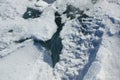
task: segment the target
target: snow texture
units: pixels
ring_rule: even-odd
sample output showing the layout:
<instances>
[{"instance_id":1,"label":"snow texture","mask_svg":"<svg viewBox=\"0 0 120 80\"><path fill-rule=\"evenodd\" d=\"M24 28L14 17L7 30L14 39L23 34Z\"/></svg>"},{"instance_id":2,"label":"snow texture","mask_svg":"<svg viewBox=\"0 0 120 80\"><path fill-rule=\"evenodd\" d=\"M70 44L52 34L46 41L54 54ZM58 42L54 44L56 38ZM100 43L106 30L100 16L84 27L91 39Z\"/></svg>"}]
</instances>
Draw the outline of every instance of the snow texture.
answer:
<instances>
[{"instance_id":1,"label":"snow texture","mask_svg":"<svg viewBox=\"0 0 120 80\"><path fill-rule=\"evenodd\" d=\"M120 80L120 9L120 0L21 0L0 0L0 80L58 80Z\"/></svg>"}]
</instances>

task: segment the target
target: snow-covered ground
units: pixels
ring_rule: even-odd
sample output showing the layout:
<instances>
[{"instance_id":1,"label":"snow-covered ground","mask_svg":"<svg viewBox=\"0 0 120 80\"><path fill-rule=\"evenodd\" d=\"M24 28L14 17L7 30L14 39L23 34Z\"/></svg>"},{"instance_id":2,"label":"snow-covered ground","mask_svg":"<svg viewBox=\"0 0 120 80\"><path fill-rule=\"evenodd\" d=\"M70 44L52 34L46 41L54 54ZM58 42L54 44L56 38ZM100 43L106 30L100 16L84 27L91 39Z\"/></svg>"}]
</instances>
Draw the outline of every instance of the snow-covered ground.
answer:
<instances>
[{"instance_id":1,"label":"snow-covered ground","mask_svg":"<svg viewBox=\"0 0 120 80\"><path fill-rule=\"evenodd\" d=\"M0 80L58 80L120 80L120 0L21 0L0 0Z\"/></svg>"}]
</instances>

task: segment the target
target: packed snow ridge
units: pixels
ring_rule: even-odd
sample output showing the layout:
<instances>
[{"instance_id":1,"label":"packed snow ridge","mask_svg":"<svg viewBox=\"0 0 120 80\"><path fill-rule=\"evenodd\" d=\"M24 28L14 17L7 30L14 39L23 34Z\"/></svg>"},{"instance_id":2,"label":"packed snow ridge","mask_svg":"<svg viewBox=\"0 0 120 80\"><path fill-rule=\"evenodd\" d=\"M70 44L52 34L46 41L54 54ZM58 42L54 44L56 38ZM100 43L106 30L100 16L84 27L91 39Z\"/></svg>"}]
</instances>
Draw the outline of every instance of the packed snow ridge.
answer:
<instances>
[{"instance_id":1,"label":"packed snow ridge","mask_svg":"<svg viewBox=\"0 0 120 80\"><path fill-rule=\"evenodd\" d=\"M21 0L0 0L0 80L58 80L120 80L120 40L120 0Z\"/></svg>"}]
</instances>

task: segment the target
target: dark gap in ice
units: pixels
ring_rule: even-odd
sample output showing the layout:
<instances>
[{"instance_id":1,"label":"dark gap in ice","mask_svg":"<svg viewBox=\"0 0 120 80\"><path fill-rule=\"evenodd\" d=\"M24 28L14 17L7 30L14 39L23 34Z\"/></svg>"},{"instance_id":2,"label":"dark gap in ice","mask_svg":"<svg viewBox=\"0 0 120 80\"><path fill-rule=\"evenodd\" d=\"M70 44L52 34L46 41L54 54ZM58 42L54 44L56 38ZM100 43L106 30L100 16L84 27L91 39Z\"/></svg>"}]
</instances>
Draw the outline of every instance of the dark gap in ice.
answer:
<instances>
[{"instance_id":1,"label":"dark gap in ice","mask_svg":"<svg viewBox=\"0 0 120 80\"><path fill-rule=\"evenodd\" d=\"M26 37L28 38L22 38L13 42L17 43L21 43L26 41L27 40L31 39L31 37Z\"/></svg>"},{"instance_id":2,"label":"dark gap in ice","mask_svg":"<svg viewBox=\"0 0 120 80\"><path fill-rule=\"evenodd\" d=\"M13 31L11 28L8 32L12 33Z\"/></svg>"},{"instance_id":3,"label":"dark gap in ice","mask_svg":"<svg viewBox=\"0 0 120 80\"><path fill-rule=\"evenodd\" d=\"M57 0L42 0L48 3L49 4L53 3L53 2ZM36 0L39 1L41 0Z\"/></svg>"},{"instance_id":4,"label":"dark gap in ice","mask_svg":"<svg viewBox=\"0 0 120 80\"><path fill-rule=\"evenodd\" d=\"M60 31L61 31L64 24L64 22L63 24L61 20L63 19L59 16L61 15L57 12L55 14L55 23L56 23L58 27L57 32L53 35L52 39L48 41L48 45L51 47L49 47L52 53L51 57L52 57L53 64L53 68L58 61L59 63L59 57L60 59L59 55L61 54L61 51L63 47L62 43L62 39L60 37Z\"/></svg>"},{"instance_id":5,"label":"dark gap in ice","mask_svg":"<svg viewBox=\"0 0 120 80\"><path fill-rule=\"evenodd\" d=\"M63 13L64 14L66 14L67 18L73 19L76 18L76 15L79 15L83 13L85 11L82 11L78 8L75 7L71 5L68 5L67 8Z\"/></svg>"},{"instance_id":6,"label":"dark gap in ice","mask_svg":"<svg viewBox=\"0 0 120 80\"><path fill-rule=\"evenodd\" d=\"M32 19L40 17L40 16L42 12L41 12L38 10L31 8L28 7L26 11L23 15L23 18L26 19L32 18Z\"/></svg>"},{"instance_id":7,"label":"dark gap in ice","mask_svg":"<svg viewBox=\"0 0 120 80\"><path fill-rule=\"evenodd\" d=\"M63 26L64 26L64 23L62 23L62 19L60 14L57 12L55 14L55 22L58 27L57 32L58 30L58 36L60 32L61 31Z\"/></svg>"},{"instance_id":8,"label":"dark gap in ice","mask_svg":"<svg viewBox=\"0 0 120 80\"><path fill-rule=\"evenodd\" d=\"M57 0L42 0L48 3L52 3Z\"/></svg>"},{"instance_id":9,"label":"dark gap in ice","mask_svg":"<svg viewBox=\"0 0 120 80\"><path fill-rule=\"evenodd\" d=\"M59 57L60 59L59 55L61 54L62 47L63 49L62 40L59 35L61 30L62 30L62 28L64 24L64 23L61 22L61 18L59 13L57 11L55 14L55 23L57 24L58 28L56 32L52 37L50 40L46 41L42 41L34 39L34 42L40 43L42 46L51 51L52 54L51 55L53 66L53 68L58 61L59 63Z\"/></svg>"}]
</instances>

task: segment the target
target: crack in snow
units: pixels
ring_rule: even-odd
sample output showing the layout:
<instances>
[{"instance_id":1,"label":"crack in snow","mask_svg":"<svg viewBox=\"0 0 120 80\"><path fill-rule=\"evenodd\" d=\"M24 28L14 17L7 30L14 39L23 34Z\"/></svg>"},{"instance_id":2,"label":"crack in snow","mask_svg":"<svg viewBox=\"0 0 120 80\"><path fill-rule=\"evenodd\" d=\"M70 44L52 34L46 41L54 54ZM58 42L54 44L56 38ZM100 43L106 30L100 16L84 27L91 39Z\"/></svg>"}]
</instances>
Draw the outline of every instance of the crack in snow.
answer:
<instances>
[{"instance_id":1,"label":"crack in snow","mask_svg":"<svg viewBox=\"0 0 120 80\"><path fill-rule=\"evenodd\" d=\"M34 18L32 19L36 18L40 17L40 16L42 12L41 12L38 10L31 8L28 7L26 12L23 14L23 18L25 19Z\"/></svg>"},{"instance_id":2,"label":"crack in snow","mask_svg":"<svg viewBox=\"0 0 120 80\"><path fill-rule=\"evenodd\" d=\"M55 21L58 27L57 31L56 32L52 37L51 39L46 41L42 41L34 39L34 41L40 43L42 46L51 51L51 55L53 66L53 68L58 61L59 63L59 56L61 52L63 46L62 45L62 41L61 43L62 40L59 35L61 30L62 30L62 28L64 24L64 23L61 22L61 18L59 13L57 11L55 14Z\"/></svg>"}]
</instances>

